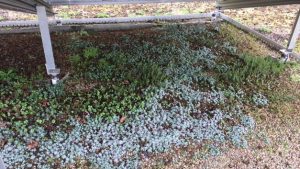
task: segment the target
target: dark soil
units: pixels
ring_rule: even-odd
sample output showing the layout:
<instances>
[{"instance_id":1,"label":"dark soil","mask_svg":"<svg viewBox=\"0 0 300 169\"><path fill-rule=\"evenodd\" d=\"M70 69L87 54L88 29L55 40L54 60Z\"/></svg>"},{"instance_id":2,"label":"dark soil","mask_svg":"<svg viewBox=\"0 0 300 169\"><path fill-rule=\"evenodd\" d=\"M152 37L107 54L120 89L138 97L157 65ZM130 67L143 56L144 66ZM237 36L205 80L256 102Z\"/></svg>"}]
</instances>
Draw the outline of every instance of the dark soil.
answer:
<instances>
[{"instance_id":1,"label":"dark soil","mask_svg":"<svg viewBox=\"0 0 300 169\"><path fill-rule=\"evenodd\" d=\"M39 34L18 34L16 35L11 34L7 35L0 35L0 65L1 69L14 69L18 72L29 77L38 73L46 76L45 66L44 68L45 60L41 38ZM120 42L120 39L125 36L135 37L135 39L142 40L148 37L152 37L152 35L157 33L152 30L148 29L144 29L140 30L115 31L105 32L90 32L89 35L82 35L81 37L79 32L67 33L62 34L60 33L52 33L51 35L53 48L56 64L61 70L62 74L63 75L70 71L70 64L67 58L74 53L69 47L71 41L73 37L79 37L79 39L90 42L95 45L105 44L104 50L108 50L112 47L115 42ZM123 45L126 47L126 44Z\"/></svg>"}]
</instances>

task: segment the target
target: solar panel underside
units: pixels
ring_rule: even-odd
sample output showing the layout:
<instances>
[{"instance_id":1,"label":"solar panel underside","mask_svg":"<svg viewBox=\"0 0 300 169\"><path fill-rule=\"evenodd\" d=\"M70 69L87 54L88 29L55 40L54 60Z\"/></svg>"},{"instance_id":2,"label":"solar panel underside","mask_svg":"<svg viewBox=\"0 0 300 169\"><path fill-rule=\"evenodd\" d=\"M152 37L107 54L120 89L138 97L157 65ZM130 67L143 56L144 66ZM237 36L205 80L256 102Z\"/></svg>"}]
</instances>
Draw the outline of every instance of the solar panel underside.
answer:
<instances>
[{"instance_id":1,"label":"solar panel underside","mask_svg":"<svg viewBox=\"0 0 300 169\"><path fill-rule=\"evenodd\" d=\"M41 5L41 6L45 6L47 10L48 15L50 15L54 14L52 10L51 5L46 2L47 1L39 0L0 0L0 8L10 10L22 12L31 13L36 13L36 6Z\"/></svg>"},{"instance_id":2,"label":"solar panel underside","mask_svg":"<svg viewBox=\"0 0 300 169\"><path fill-rule=\"evenodd\" d=\"M98 5L105 4L124 4L141 3L139 4L146 3L155 3L176 2L214 2L214 0L46 0L52 5L93 5L100 4ZM222 8L223 9L245 8L250 7L270 6L275 5L300 4L300 0L217 0L218 4L217 6Z\"/></svg>"},{"instance_id":3,"label":"solar panel underside","mask_svg":"<svg viewBox=\"0 0 300 169\"><path fill-rule=\"evenodd\" d=\"M205 1L215 2L212 0L0 0L0 8L5 9L23 12L32 13L36 13L36 6L41 5L46 7L48 15L54 14L51 7L53 5L94 5L99 4L97 5L106 4L132 4L155 3L178 2L207 2ZM222 9L234 9L238 8L257 7L264 6L281 5L296 4L300 4L300 0L218 0L217 7L220 7Z\"/></svg>"},{"instance_id":4,"label":"solar panel underside","mask_svg":"<svg viewBox=\"0 0 300 169\"><path fill-rule=\"evenodd\" d=\"M213 0L46 0L52 5L94 5L113 4L135 4L154 3L158 3L183 2L206 2L208 1L213 2Z\"/></svg>"}]
</instances>

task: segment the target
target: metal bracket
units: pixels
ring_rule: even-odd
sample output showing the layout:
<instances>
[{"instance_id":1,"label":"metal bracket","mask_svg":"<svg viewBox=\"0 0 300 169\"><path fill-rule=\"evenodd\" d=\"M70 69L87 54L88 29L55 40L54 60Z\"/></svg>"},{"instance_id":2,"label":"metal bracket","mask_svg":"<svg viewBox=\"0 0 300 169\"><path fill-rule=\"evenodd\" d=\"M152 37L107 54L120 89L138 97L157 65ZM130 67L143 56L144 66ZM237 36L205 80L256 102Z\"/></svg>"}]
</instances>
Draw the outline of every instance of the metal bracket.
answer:
<instances>
[{"instance_id":1,"label":"metal bracket","mask_svg":"<svg viewBox=\"0 0 300 169\"><path fill-rule=\"evenodd\" d=\"M219 23L221 22L218 22L222 19L221 16L221 12L220 8L216 8L218 9L216 10L212 13L211 20L212 23L214 24L212 24L217 32L218 31L220 30L220 24Z\"/></svg>"},{"instance_id":2,"label":"metal bracket","mask_svg":"<svg viewBox=\"0 0 300 169\"><path fill-rule=\"evenodd\" d=\"M221 13L222 13L220 9L218 9L212 13L211 20L212 22L216 22L220 20L218 19L221 19Z\"/></svg>"},{"instance_id":3,"label":"metal bracket","mask_svg":"<svg viewBox=\"0 0 300 169\"><path fill-rule=\"evenodd\" d=\"M57 84L58 80L58 77L57 77L60 72L60 70L56 68L55 61L54 57L53 52L50 34L49 28L48 17L47 19L46 8L43 6L38 6L36 7L37 11L39 25L42 41L45 57L46 62L45 66L46 65L47 74L52 76L52 84Z\"/></svg>"},{"instance_id":4,"label":"metal bracket","mask_svg":"<svg viewBox=\"0 0 300 169\"><path fill-rule=\"evenodd\" d=\"M60 69L49 69L47 68L47 74L51 75L52 77L51 81L53 85L54 83L54 85L57 84L59 82L59 78L57 77L60 73ZM46 66L47 67L47 63Z\"/></svg>"},{"instance_id":5,"label":"metal bracket","mask_svg":"<svg viewBox=\"0 0 300 169\"><path fill-rule=\"evenodd\" d=\"M292 55L293 52L286 49L281 49L280 51L282 55L282 59L284 63L288 62L288 60L289 62Z\"/></svg>"},{"instance_id":6,"label":"metal bracket","mask_svg":"<svg viewBox=\"0 0 300 169\"><path fill-rule=\"evenodd\" d=\"M60 74L60 69L52 69L47 67L47 65L46 63L47 73L49 75L56 76Z\"/></svg>"}]
</instances>

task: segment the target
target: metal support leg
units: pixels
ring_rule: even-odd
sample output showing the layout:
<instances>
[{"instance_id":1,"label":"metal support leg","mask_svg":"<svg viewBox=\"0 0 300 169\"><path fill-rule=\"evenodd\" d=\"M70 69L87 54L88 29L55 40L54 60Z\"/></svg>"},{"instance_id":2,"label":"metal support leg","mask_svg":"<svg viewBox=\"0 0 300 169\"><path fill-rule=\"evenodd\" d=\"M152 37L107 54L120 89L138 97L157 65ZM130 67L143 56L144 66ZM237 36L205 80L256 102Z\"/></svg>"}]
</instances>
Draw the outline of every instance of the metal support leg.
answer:
<instances>
[{"instance_id":1,"label":"metal support leg","mask_svg":"<svg viewBox=\"0 0 300 169\"><path fill-rule=\"evenodd\" d=\"M5 169L5 166L1 156L0 157L0 169Z\"/></svg>"},{"instance_id":2,"label":"metal support leg","mask_svg":"<svg viewBox=\"0 0 300 169\"><path fill-rule=\"evenodd\" d=\"M282 50L282 52L285 57L286 62L288 59L289 61L290 55L291 55L293 51L296 46L297 41L299 37L300 31L300 10L299 10L297 15L296 20L291 33L288 44L286 49Z\"/></svg>"},{"instance_id":3,"label":"metal support leg","mask_svg":"<svg viewBox=\"0 0 300 169\"><path fill-rule=\"evenodd\" d=\"M46 12L46 8L43 6L38 6L36 7L37 11L39 26L41 34L43 47L46 61L46 66L47 74L52 76L52 83L57 85L58 79L57 75L60 73L60 70L56 68L53 52L51 41L49 28L47 15Z\"/></svg>"},{"instance_id":4,"label":"metal support leg","mask_svg":"<svg viewBox=\"0 0 300 169\"><path fill-rule=\"evenodd\" d=\"M296 43L300 33L300 10L299 10L297 15L295 23L293 27L293 30L292 30L290 38L288 44L287 50L290 51L294 51L292 50L296 47Z\"/></svg>"}]
</instances>

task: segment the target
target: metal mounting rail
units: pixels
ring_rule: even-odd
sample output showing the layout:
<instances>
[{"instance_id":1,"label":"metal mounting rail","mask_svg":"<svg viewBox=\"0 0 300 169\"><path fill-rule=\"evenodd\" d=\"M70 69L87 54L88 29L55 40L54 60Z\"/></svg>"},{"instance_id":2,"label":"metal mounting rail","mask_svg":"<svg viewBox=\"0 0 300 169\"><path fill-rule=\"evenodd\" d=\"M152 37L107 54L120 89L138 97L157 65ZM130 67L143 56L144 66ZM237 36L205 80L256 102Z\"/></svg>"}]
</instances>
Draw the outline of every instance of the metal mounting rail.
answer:
<instances>
[{"instance_id":1,"label":"metal mounting rail","mask_svg":"<svg viewBox=\"0 0 300 169\"><path fill-rule=\"evenodd\" d=\"M281 5L285 5L300 4L300 0L218 0L217 3L217 8L224 9L235 9L242 8L257 7L270 6Z\"/></svg>"},{"instance_id":2,"label":"metal mounting rail","mask_svg":"<svg viewBox=\"0 0 300 169\"><path fill-rule=\"evenodd\" d=\"M134 17L125 17L105 18L97 18L77 19L72 19L54 20L50 20L49 23L51 25L66 25L87 24L98 24L115 23L119 23L140 22L148 22L163 21L184 20L193 19L208 18L212 17L212 13L205 13L201 14L197 14L183 15L163 16L154 16ZM32 20L28 21L6 21L0 22L0 27L34 27L39 25L38 21L35 21Z\"/></svg>"},{"instance_id":3,"label":"metal mounting rail","mask_svg":"<svg viewBox=\"0 0 300 169\"><path fill-rule=\"evenodd\" d=\"M222 19L223 19L233 25L239 28L240 29L250 33L254 35L259 38L273 47L278 50L284 49L285 48L284 46L279 44L275 41L256 31L242 24L227 16L221 13L220 15Z\"/></svg>"},{"instance_id":4,"label":"metal mounting rail","mask_svg":"<svg viewBox=\"0 0 300 169\"><path fill-rule=\"evenodd\" d=\"M138 4L155 3L166 3L185 2L210 2L215 0L47 0L49 4L54 5L100 5L119 4Z\"/></svg>"},{"instance_id":5,"label":"metal mounting rail","mask_svg":"<svg viewBox=\"0 0 300 169\"><path fill-rule=\"evenodd\" d=\"M264 42L271 47L281 52L287 48L271 39L260 33L244 25L225 15L221 13L220 16L222 19L235 26L240 29L253 35ZM299 59L300 57L300 55L297 53L290 52L290 56L291 55L294 57ZM299 17L299 14L298 15Z\"/></svg>"}]
</instances>

